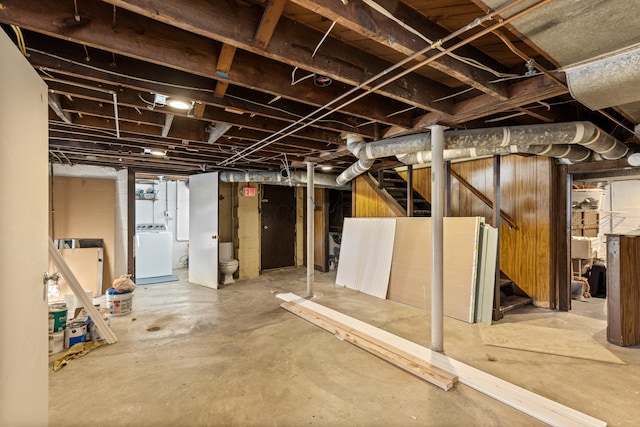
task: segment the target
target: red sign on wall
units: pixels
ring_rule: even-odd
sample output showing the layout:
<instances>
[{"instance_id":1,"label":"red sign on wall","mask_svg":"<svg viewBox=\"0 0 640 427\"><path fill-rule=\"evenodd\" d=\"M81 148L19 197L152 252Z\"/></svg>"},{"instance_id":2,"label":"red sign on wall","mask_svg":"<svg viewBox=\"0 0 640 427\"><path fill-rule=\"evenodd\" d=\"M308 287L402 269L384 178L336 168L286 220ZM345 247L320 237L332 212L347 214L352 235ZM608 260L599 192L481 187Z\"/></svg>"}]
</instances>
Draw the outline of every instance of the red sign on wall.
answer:
<instances>
[{"instance_id":1,"label":"red sign on wall","mask_svg":"<svg viewBox=\"0 0 640 427\"><path fill-rule=\"evenodd\" d=\"M242 190L242 195L246 197L256 197L257 195L257 188L253 187L243 187Z\"/></svg>"}]
</instances>

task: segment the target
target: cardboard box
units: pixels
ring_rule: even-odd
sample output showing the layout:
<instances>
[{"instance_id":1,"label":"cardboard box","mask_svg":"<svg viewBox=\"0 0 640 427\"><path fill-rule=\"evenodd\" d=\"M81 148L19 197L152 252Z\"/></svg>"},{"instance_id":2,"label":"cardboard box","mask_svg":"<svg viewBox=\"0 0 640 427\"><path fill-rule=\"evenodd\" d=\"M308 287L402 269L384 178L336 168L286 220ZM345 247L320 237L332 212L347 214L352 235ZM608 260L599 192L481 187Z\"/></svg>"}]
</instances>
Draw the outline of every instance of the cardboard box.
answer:
<instances>
[{"instance_id":1,"label":"cardboard box","mask_svg":"<svg viewBox=\"0 0 640 427\"><path fill-rule=\"evenodd\" d=\"M571 258L576 259L588 259L593 258L597 255L594 250L596 244L598 239L594 237L577 237L573 236L571 244Z\"/></svg>"}]
</instances>

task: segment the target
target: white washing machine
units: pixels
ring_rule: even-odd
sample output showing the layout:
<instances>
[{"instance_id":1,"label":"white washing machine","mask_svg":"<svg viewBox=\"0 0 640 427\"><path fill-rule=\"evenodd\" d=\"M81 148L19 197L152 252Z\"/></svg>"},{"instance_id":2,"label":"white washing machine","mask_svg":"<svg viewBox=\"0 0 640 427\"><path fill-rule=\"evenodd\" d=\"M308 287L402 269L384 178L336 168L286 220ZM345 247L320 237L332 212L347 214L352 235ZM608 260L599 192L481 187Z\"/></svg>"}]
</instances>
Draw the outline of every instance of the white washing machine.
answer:
<instances>
[{"instance_id":1,"label":"white washing machine","mask_svg":"<svg viewBox=\"0 0 640 427\"><path fill-rule=\"evenodd\" d=\"M138 224L136 227L135 242L136 272L136 279L171 275L173 271L172 266L173 238L172 232L168 231L165 224Z\"/></svg>"}]
</instances>

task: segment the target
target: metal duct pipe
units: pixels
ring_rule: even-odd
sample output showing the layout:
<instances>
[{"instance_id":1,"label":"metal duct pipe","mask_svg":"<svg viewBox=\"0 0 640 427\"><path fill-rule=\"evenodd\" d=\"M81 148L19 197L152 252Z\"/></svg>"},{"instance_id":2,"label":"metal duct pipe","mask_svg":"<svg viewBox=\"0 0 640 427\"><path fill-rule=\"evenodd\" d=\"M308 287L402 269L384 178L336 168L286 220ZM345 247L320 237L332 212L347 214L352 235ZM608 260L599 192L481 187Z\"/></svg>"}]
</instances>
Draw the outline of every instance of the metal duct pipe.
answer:
<instances>
[{"instance_id":1,"label":"metal duct pipe","mask_svg":"<svg viewBox=\"0 0 640 427\"><path fill-rule=\"evenodd\" d=\"M521 146L540 145L575 144L584 146L608 159L616 159L624 157L628 150L626 146L591 123L584 121L579 122L557 123L535 125L452 131L445 133L445 149L477 147L497 147L511 145Z\"/></svg>"},{"instance_id":2,"label":"metal duct pipe","mask_svg":"<svg viewBox=\"0 0 640 427\"><path fill-rule=\"evenodd\" d=\"M302 186L307 184L307 174L301 171L291 171L290 180L285 170L281 171L251 171L247 172L231 171L220 172L220 180L223 182L251 182L281 185L287 185L291 184L297 186ZM336 188L345 189L349 187L348 183L340 185L336 183L337 180L335 175L317 173L314 178L315 185L319 187Z\"/></svg>"},{"instance_id":3,"label":"metal duct pipe","mask_svg":"<svg viewBox=\"0 0 640 427\"><path fill-rule=\"evenodd\" d=\"M624 105L640 101L640 93L638 89L640 85L640 74L638 70L640 66L640 47L622 53L588 63L565 69L568 87L572 96L583 104L592 109L597 110L616 105Z\"/></svg>"},{"instance_id":4,"label":"metal duct pipe","mask_svg":"<svg viewBox=\"0 0 640 427\"><path fill-rule=\"evenodd\" d=\"M431 133L424 133L414 134L391 138L372 142L365 145L360 151L357 157L360 159L374 159L388 157L406 153L410 153L420 151L430 150L431 144Z\"/></svg>"},{"instance_id":5,"label":"metal duct pipe","mask_svg":"<svg viewBox=\"0 0 640 427\"><path fill-rule=\"evenodd\" d=\"M559 144L561 145L548 145L518 146L512 145L504 147L487 147L451 149L444 151L444 160L450 160L471 159L498 155L505 155L517 153L528 154L543 155L566 160L570 163L575 163L587 160L592 155L591 151L584 147L576 145ZM422 151L415 153L411 153L397 156L398 160L408 165L425 164L431 163L431 151Z\"/></svg>"},{"instance_id":6,"label":"metal duct pipe","mask_svg":"<svg viewBox=\"0 0 640 427\"><path fill-rule=\"evenodd\" d=\"M590 156L580 148L567 148L566 146L582 146L608 160L623 158L627 154L628 147L589 122L568 122L536 125L448 131L444 135L445 160L457 158L471 158L481 156L480 152L485 151L486 155L515 153L519 152L563 158L571 162L586 161ZM425 163L431 147L429 132L381 140L367 144L356 151L360 160L342 173L337 180L341 186L370 168L373 159L395 155L403 162L409 164ZM450 150L468 150L469 156L463 151L455 152ZM548 148L557 145L565 146L561 148ZM595 160L600 160L599 156L591 156ZM543 149L531 148L536 146L543 146ZM421 153L414 156L410 155L417 152Z\"/></svg>"},{"instance_id":7,"label":"metal duct pipe","mask_svg":"<svg viewBox=\"0 0 640 427\"><path fill-rule=\"evenodd\" d=\"M355 156L359 158L359 153L362 148L365 144L363 137L359 135L349 133L344 136L346 140L346 146L348 150Z\"/></svg>"},{"instance_id":8,"label":"metal duct pipe","mask_svg":"<svg viewBox=\"0 0 640 427\"><path fill-rule=\"evenodd\" d=\"M359 160L344 171L336 178L336 182L337 186L343 186L347 184L356 177L367 171L373 164L375 160L365 159L363 160Z\"/></svg>"}]
</instances>

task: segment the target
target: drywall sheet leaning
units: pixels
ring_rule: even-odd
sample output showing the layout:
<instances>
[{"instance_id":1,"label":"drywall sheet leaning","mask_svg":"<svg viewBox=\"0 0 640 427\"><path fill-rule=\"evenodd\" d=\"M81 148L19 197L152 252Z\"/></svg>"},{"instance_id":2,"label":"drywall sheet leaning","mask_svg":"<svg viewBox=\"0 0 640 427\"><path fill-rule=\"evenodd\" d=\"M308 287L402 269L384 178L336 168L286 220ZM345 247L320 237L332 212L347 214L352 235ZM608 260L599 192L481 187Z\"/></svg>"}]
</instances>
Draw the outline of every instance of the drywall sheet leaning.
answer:
<instances>
[{"instance_id":1,"label":"drywall sheet leaning","mask_svg":"<svg viewBox=\"0 0 640 427\"><path fill-rule=\"evenodd\" d=\"M76 276L83 289L93 292L94 297L102 295L102 279L103 273L102 269L103 265L103 248L74 248L72 249L60 249L60 253ZM72 294L73 290L68 285L66 280L63 276L58 282L58 287L61 294ZM49 271L58 271L54 268L50 268Z\"/></svg>"},{"instance_id":2,"label":"drywall sheet leaning","mask_svg":"<svg viewBox=\"0 0 640 427\"><path fill-rule=\"evenodd\" d=\"M336 284L360 291L381 298L386 298L392 259L396 222L396 218L345 218L341 243L340 260L336 277Z\"/></svg>"},{"instance_id":3,"label":"drywall sheet leaning","mask_svg":"<svg viewBox=\"0 0 640 427\"><path fill-rule=\"evenodd\" d=\"M475 321L475 296L476 290L479 235L482 218L478 217L444 218L444 315L470 323ZM431 305L431 257L432 251L431 218L397 218L392 265L387 298L396 301L429 310Z\"/></svg>"},{"instance_id":4,"label":"drywall sheet leaning","mask_svg":"<svg viewBox=\"0 0 640 427\"><path fill-rule=\"evenodd\" d=\"M495 283L497 255L498 233L497 229L486 224L482 224L480 238L480 250L478 262L478 277L476 307L476 323L492 324L492 317Z\"/></svg>"}]
</instances>

